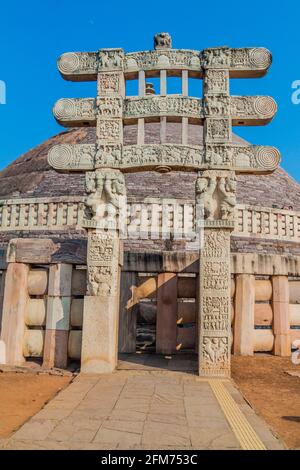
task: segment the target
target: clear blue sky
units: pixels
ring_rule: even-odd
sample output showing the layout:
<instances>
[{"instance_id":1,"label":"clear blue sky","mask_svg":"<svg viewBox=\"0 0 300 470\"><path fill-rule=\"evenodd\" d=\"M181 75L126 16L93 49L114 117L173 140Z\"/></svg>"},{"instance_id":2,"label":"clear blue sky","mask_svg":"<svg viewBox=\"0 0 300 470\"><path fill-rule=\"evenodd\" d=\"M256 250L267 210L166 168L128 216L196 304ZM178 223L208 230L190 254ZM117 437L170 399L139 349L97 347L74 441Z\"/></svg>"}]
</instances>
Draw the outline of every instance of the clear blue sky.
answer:
<instances>
[{"instance_id":1,"label":"clear blue sky","mask_svg":"<svg viewBox=\"0 0 300 470\"><path fill-rule=\"evenodd\" d=\"M7 83L7 105L0 105L0 169L18 156L49 137L63 130L56 124L51 112L54 102L61 97L95 96L95 83L73 83L64 81L57 72L56 59L61 53L72 51L92 51L104 47L122 47L127 51L152 49L154 32L169 31L173 39L173 47L197 49L221 45L233 47L264 46L270 49L273 54L273 64L268 75L260 79L231 80L231 94L264 94L273 96L279 104L279 112L272 123L264 127L235 128L235 132L255 144L278 146L283 155L282 166L300 182L300 105L293 105L291 101L292 90L291 85L294 80L300 80L300 49L299 45L300 17L299 1L292 1L276 3L269 0L229 1L156 1L117 0L104 2L100 0L28 0L23 2L12 0L1 4L0 53L0 79Z\"/></svg>"}]
</instances>

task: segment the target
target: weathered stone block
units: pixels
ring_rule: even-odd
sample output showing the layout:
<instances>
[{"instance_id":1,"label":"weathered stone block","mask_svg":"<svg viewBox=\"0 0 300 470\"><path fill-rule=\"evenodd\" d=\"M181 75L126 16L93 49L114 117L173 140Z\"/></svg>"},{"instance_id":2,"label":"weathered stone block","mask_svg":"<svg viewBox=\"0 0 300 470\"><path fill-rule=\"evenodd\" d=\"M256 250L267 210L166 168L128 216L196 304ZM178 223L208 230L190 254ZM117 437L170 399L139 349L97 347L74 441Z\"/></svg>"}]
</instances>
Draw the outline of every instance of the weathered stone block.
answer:
<instances>
[{"instance_id":1,"label":"weathered stone block","mask_svg":"<svg viewBox=\"0 0 300 470\"><path fill-rule=\"evenodd\" d=\"M46 330L45 335L44 345L43 360L43 367L48 369L54 367L64 369L67 367L68 354L67 350L68 342L68 338L69 332L62 330Z\"/></svg>"},{"instance_id":2,"label":"weathered stone block","mask_svg":"<svg viewBox=\"0 0 300 470\"><path fill-rule=\"evenodd\" d=\"M87 289L87 273L86 269L73 269L72 280L72 295L79 295L83 296L86 295Z\"/></svg>"},{"instance_id":3,"label":"weathered stone block","mask_svg":"<svg viewBox=\"0 0 300 470\"><path fill-rule=\"evenodd\" d=\"M272 276L273 292L273 301L274 323L273 329L275 334L288 334L290 329L289 312L289 284L287 276Z\"/></svg>"},{"instance_id":4,"label":"weathered stone block","mask_svg":"<svg viewBox=\"0 0 300 470\"><path fill-rule=\"evenodd\" d=\"M5 281L6 275L6 271L3 271L1 275L0 276L0 334L1 336L2 321L3 303L4 299Z\"/></svg>"},{"instance_id":5,"label":"weathered stone block","mask_svg":"<svg viewBox=\"0 0 300 470\"><path fill-rule=\"evenodd\" d=\"M300 326L300 305L298 304L289 304L289 317L290 325L293 326Z\"/></svg>"},{"instance_id":6,"label":"weathered stone block","mask_svg":"<svg viewBox=\"0 0 300 470\"><path fill-rule=\"evenodd\" d=\"M34 296L38 296L47 295L48 291L48 270L37 269L35 270L30 270L28 280L28 291L29 295Z\"/></svg>"},{"instance_id":7,"label":"weathered stone block","mask_svg":"<svg viewBox=\"0 0 300 470\"><path fill-rule=\"evenodd\" d=\"M255 280L255 300L258 301L270 301L272 298L272 284L270 280Z\"/></svg>"},{"instance_id":8,"label":"weathered stone block","mask_svg":"<svg viewBox=\"0 0 300 470\"><path fill-rule=\"evenodd\" d=\"M180 347L180 350L191 349L195 350L196 340L196 325L192 325L188 327L177 328L177 347Z\"/></svg>"},{"instance_id":9,"label":"weathered stone block","mask_svg":"<svg viewBox=\"0 0 300 470\"><path fill-rule=\"evenodd\" d=\"M298 281L289 281L289 300L290 304L300 304L300 280Z\"/></svg>"},{"instance_id":10,"label":"weathered stone block","mask_svg":"<svg viewBox=\"0 0 300 470\"><path fill-rule=\"evenodd\" d=\"M82 329L83 320L84 300L85 299L72 299L71 304L71 311L70 320L71 326L76 327L81 327Z\"/></svg>"},{"instance_id":11,"label":"weathered stone block","mask_svg":"<svg viewBox=\"0 0 300 470\"><path fill-rule=\"evenodd\" d=\"M274 347L274 354L277 355L284 357L289 357L291 354L291 338L290 334L278 334L275 336Z\"/></svg>"},{"instance_id":12,"label":"weathered stone block","mask_svg":"<svg viewBox=\"0 0 300 470\"><path fill-rule=\"evenodd\" d=\"M0 340L0 364L6 364L6 349L4 341Z\"/></svg>"},{"instance_id":13,"label":"weathered stone block","mask_svg":"<svg viewBox=\"0 0 300 470\"><path fill-rule=\"evenodd\" d=\"M119 301L118 296L86 296L84 300L83 332L82 341L81 368L81 373L110 373L115 369L117 362L118 323Z\"/></svg>"},{"instance_id":14,"label":"weathered stone block","mask_svg":"<svg viewBox=\"0 0 300 470\"><path fill-rule=\"evenodd\" d=\"M158 275L157 305L157 319L156 342L156 352L162 354L171 354L176 351L177 333L177 275L174 273L163 273Z\"/></svg>"},{"instance_id":15,"label":"weathered stone block","mask_svg":"<svg viewBox=\"0 0 300 470\"><path fill-rule=\"evenodd\" d=\"M50 267L49 278L49 285L48 296L55 296L66 297L71 296L72 272L73 268L71 264L55 264Z\"/></svg>"},{"instance_id":16,"label":"weathered stone block","mask_svg":"<svg viewBox=\"0 0 300 470\"><path fill-rule=\"evenodd\" d=\"M46 329L53 330L63 330L68 331L70 326L70 317L71 297L48 297L47 306L47 312Z\"/></svg>"},{"instance_id":17,"label":"weathered stone block","mask_svg":"<svg viewBox=\"0 0 300 470\"><path fill-rule=\"evenodd\" d=\"M178 302L178 312L177 317L180 322L180 324L191 323L195 323L196 321L196 303L194 302Z\"/></svg>"},{"instance_id":18,"label":"weathered stone block","mask_svg":"<svg viewBox=\"0 0 300 470\"><path fill-rule=\"evenodd\" d=\"M43 357L44 344L45 332L42 330L26 330L25 335L24 333L23 348L23 353L24 357Z\"/></svg>"},{"instance_id":19,"label":"weathered stone block","mask_svg":"<svg viewBox=\"0 0 300 470\"><path fill-rule=\"evenodd\" d=\"M178 277L178 297L181 298L195 298L196 296L196 286L197 288L196 282L196 278L190 277Z\"/></svg>"},{"instance_id":20,"label":"weathered stone block","mask_svg":"<svg viewBox=\"0 0 300 470\"><path fill-rule=\"evenodd\" d=\"M44 299L30 299L29 302L25 317L25 322L27 326L44 326L46 322L47 301Z\"/></svg>"},{"instance_id":21,"label":"weathered stone block","mask_svg":"<svg viewBox=\"0 0 300 470\"><path fill-rule=\"evenodd\" d=\"M80 360L81 358L82 338L82 331L78 330L71 330L69 335L68 346L68 355L70 359L75 360Z\"/></svg>"},{"instance_id":22,"label":"weathered stone block","mask_svg":"<svg viewBox=\"0 0 300 470\"><path fill-rule=\"evenodd\" d=\"M1 340L4 341L6 349L6 362L10 365L19 365L24 362L23 347L23 341L26 327L25 326L25 318L28 307L29 300L28 289L27 290L29 269L28 265L20 263L9 263L7 271L3 305L3 312L2 325Z\"/></svg>"},{"instance_id":23,"label":"weathered stone block","mask_svg":"<svg viewBox=\"0 0 300 470\"><path fill-rule=\"evenodd\" d=\"M272 306L268 303L256 303L255 306L254 321L255 325L261 326L266 325L272 325L273 319L273 313Z\"/></svg>"},{"instance_id":24,"label":"weathered stone block","mask_svg":"<svg viewBox=\"0 0 300 470\"><path fill-rule=\"evenodd\" d=\"M253 355L253 350L254 318L255 278L253 275L247 274L238 274L236 277L235 310L234 335L234 354L239 355Z\"/></svg>"},{"instance_id":25,"label":"weathered stone block","mask_svg":"<svg viewBox=\"0 0 300 470\"><path fill-rule=\"evenodd\" d=\"M121 275L120 301L119 324L119 352L132 353L136 351L136 337L137 317L138 311L141 311L141 303L138 299L140 295L143 295L140 290L140 294L138 293L138 286L137 288L138 278L137 273L133 272L122 272ZM142 290L144 289L140 286ZM155 288L156 290L156 283Z\"/></svg>"},{"instance_id":26,"label":"weathered stone block","mask_svg":"<svg viewBox=\"0 0 300 470\"><path fill-rule=\"evenodd\" d=\"M274 344L274 335L272 330L270 329L257 329L253 330L253 348L255 352L270 352L273 350Z\"/></svg>"}]
</instances>

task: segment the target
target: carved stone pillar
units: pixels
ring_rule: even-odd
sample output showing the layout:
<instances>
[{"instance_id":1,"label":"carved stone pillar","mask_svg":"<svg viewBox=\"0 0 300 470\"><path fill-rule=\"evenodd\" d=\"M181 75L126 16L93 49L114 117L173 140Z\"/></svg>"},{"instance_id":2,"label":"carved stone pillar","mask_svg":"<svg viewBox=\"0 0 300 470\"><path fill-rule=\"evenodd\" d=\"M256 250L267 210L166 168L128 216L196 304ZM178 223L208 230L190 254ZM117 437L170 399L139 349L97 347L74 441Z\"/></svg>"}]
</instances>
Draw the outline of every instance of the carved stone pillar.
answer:
<instances>
[{"instance_id":1,"label":"carved stone pillar","mask_svg":"<svg viewBox=\"0 0 300 470\"><path fill-rule=\"evenodd\" d=\"M200 252L199 283L199 312L200 318L198 322L199 328L199 375L226 376L230 374L231 324L231 301L230 290L231 278L230 255L230 233L233 228L233 211L235 203L235 177L233 172L209 170L198 177L196 185L198 214L203 213L203 219L200 223L200 229L204 230Z\"/></svg>"},{"instance_id":2,"label":"carved stone pillar","mask_svg":"<svg viewBox=\"0 0 300 470\"><path fill-rule=\"evenodd\" d=\"M112 372L115 368L117 363L118 341L119 301L121 263L122 259L121 254L121 243L117 231L89 230L88 237L88 292L84 300L83 328L81 366L82 373L107 373Z\"/></svg>"},{"instance_id":3,"label":"carved stone pillar","mask_svg":"<svg viewBox=\"0 0 300 470\"><path fill-rule=\"evenodd\" d=\"M199 375L206 376L230 376L231 336L231 307L230 288L231 280L230 257L230 233L234 225L234 209L236 202L236 180L234 171L226 171L226 163L230 158L231 126L229 88L228 52L226 48L204 50L203 55L204 81L204 138L205 160L211 170L205 171L199 174L196 184L196 197L198 218L203 218L198 225L204 230L200 252L199 283L199 366Z\"/></svg>"},{"instance_id":4,"label":"carved stone pillar","mask_svg":"<svg viewBox=\"0 0 300 470\"><path fill-rule=\"evenodd\" d=\"M84 308L82 342L81 371L85 373L108 373L113 371L117 364L120 280L120 267L122 263L122 248L120 238L120 232L125 211L125 183L123 174L119 170L102 169L95 156L95 171L86 173L86 191L88 195L86 200L87 218L83 224L88 230L87 281L87 295L84 300ZM122 49L99 50L99 59L101 72L98 76L97 119L97 155L101 158L102 154L114 156L122 154L123 134L123 102L125 91L123 68L124 53Z\"/></svg>"}]
</instances>

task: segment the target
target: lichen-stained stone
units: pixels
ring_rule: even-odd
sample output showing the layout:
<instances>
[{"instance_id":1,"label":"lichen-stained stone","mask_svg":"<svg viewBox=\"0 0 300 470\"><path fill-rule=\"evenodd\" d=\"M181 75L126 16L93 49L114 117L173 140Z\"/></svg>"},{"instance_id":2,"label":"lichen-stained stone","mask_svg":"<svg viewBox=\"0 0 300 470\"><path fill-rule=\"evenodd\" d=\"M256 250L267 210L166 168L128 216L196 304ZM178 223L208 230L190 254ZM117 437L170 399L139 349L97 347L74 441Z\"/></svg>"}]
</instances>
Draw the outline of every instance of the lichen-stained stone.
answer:
<instances>
[{"instance_id":1,"label":"lichen-stained stone","mask_svg":"<svg viewBox=\"0 0 300 470\"><path fill-rule=\"evenodd\" d=\"M46 329L55 330L63 330L68 331L70 326L70 317L71 297L48 297L47 304L47 312Z\"/></svg>"},{"instance_id":2,"label":"lichen-stained stone","mask_svg":"<svg viewBox=\"0 0 300 470\"><path fill-rule=\"evenodd\" d=\"M237 355L253 356L254 330L255 298L255 277L251 274L239 274L236 276L235 311L234 334L234 353Z\"/></svg>"},{"instance_id":3,"label":"lichen-stained stone","mask_svg":"<svg viewBox=\"0 0 300 470\"><path fill-rule=\"evenodd\" d=\"M76 360L80 360L81 356L82 342L82 330L71 330L69 334L68 347L68 357L71 359Z\"/></svg>"},{"instance_id":4,"label":"lichen-stained stone","mask_svg":"<svg viewBox=\"0 0 300 470\"><path fill-rule=\"evenodd\" d=\"M48 270L44 269L31 269L29 273L28 282L28 291L29 295L34 296L36 296L47 295L48 291Z\"/></svg>"},{"instance_id":5,"label":"lichen-stained stone","mask_svg":"<svg viewBox=\"0 0 300 470\"><path fill-rule=\"evenodd\" d=\"M274 344L274 335L272 330L268 329L255 329L253 335L253 346L254 352L270 352L273 350Z\"/></svg>"},{"instance_id":6,"label":"lichen-stained stone","mask_svg":"<svg viewBox=\"0 0 300 470\"><path fill-rule=\"evenodd\" d=\"M51 266L49 272L49 284L48 295L52 297L67 297L71 296L72 271L72 264L55 264Z\"/></svg>"},{"instance_id":7,"label":"lichen-stained stone","mask_svg":"<svg viewBox=\"0 0 300 470\"><path fill-rule=\"evenodd\" d=\"M83 321L84 300L84 299L73 298L71 302L71 314L70 322L72 327L82 327Z\"/></svg>"},{"instance_id":8,"label":"lichen-stained stone","mask_svg":"<svg viewBox=\"0 0 300 470\"><path fill-rule=\"evenodd\" d=\"M26 330L24 337L23 355L27 358L32 357L43 357L44 343L45 334L44 330L40 329L35 329L37 330Z\"/></svg>"},{"instance_id":9,"label":"lichen-stained stone","mask_svg":"<svg viewBox=\"0 0 300 470\"><path fill-rule=\"evenodd\" d=\"M6 349L4 341L0 340L0 364L5 364L6 362Z\"/></svg>"},{"instance_id":10,"label":"lichen-stained stone","mask_svg":"<svg viewBox=\"0 0 300 470\"><path fill-rule=\"evenodd\" d=\"M43 355L43 367L49 369L54 367L64 369L67 367L68 357L68 343L69 331L52 329L47 329L45 332L44 348Z\"/></svg>"},{"instance_id":11,"label":"lichen-stained stone","mask_svg":"<svg viewBox=\"0 0 300 470\"><path fill-rule=\"evenodd\" d=\"M86 269L73 269L72 280L72 294L73 296L77 296L79 295L84 296L86 293L86 287L87 283L86 279L87 275Z\"/></svg>"},{"instance_id":12,"label":"lichen-stained stone","mask_svg":"<svg viewBox=\"0 0 300 470\"><path fill-rule=\"evenodd\" d=\"M273 294L272 302L274 318L273 325L273 329L275 337L274 352L275 355L284 356L290 356L291 352L290 320L289 301L289 282L287 276L272 276Z\"/></svg>"},{"instance_id":13,"label":"lichen-stained stone","mask_svg":"<svg viewBox=\"0 0 300 470\"><path fill-rule=\"evenodd\" d=\"M27 326L44 326L46 322L47 303L47 299L34 299L30 298L28 308L25 315L25 321Z\"/></svg>"},{"instance_id":14,"label":"lichen-stained stone","mask_svg":"<svg viewBox=\"0 0 300 470\"><path fill-rule=\"evenodd\" d=\"M117 360L117 345L118 339L117 335L118 323L118 317L117 313L118 305L118 295L113 296L86 296L84 300L83 333L82 341L81 370L82 373L110 373L115 369Z\"/></svg>"},{"instance_id":15,"label":"lichen-stained stone","mask_svg":"<svg viewBox=\"0 0 300 470\"><path fill-rule=\"evenodd\" d=\"M9 263L6 275L6 280L3 305L1 340L5 343L6 353L6 363L10 365L20 365L24 362L23 347L23 341L26 328L25 325L25 315L28 308L29 298L27 286L28 286L28 282L29 266L21 263Z\"/></svg>"}]
</instances>

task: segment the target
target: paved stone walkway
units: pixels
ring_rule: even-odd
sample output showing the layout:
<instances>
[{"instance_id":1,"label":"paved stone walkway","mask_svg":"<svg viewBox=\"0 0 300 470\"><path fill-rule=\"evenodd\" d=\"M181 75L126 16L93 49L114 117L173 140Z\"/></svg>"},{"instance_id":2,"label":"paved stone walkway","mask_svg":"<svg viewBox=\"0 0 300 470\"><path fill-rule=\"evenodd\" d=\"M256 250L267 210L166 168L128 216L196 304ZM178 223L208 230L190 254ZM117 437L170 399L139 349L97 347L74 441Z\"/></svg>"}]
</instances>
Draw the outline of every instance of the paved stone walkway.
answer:
<instances>
[{"instance_id":1,"label":"paved stone walkway","mask_svg":"<svg viewBox=\"0 0 300 470\"><path fill-rule=\"evenodd\" d=\"M231 428L209 382L194 375L180 372L162 371L120 370L111 375L101 376L88 376L80 375L63 391L25 424L9 439L1 442L2 449L124 449L240 449L241 443ZM273 435L264 423L246 403L231 381L226 381L222 383L238 405L256 434L268 449L279 449L283 446Z\"/></svg>"}]
</instances>

